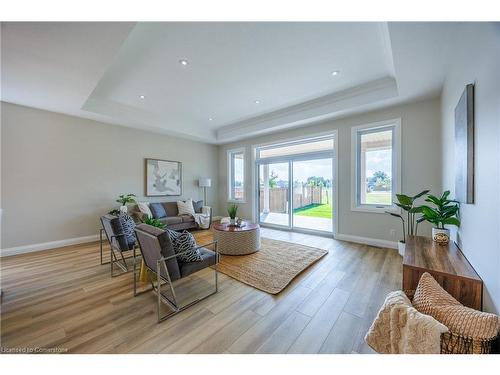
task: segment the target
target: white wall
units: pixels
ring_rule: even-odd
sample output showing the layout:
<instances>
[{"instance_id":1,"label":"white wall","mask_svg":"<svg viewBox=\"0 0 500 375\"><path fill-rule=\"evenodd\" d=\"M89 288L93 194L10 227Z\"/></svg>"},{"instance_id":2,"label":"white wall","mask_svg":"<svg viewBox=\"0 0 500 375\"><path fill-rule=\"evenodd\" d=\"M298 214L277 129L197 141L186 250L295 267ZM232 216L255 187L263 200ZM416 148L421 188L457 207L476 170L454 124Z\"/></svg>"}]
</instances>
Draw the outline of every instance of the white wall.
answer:
<instances>
[{"instance_id":1,"label":"white wall","mask_svg":"<svg viewBox=\"0 0 500 375\"><path fill-rule=\"evenodd\" d=\"M353 170L351 163L351 127L368 123L397 118L402 119L402 191L409 194L414 194L426 188L436 191L440 190L440 153L440 102L437 98L395 106L390 108L327 122L320 124L273 134L224 145L219 148L219 206L223 215L227 204L227 150L242 147L246 149L246 182L245 192L248 202L240 205L240 213L242 217L252 218L252 183L251 146L258 144L298 137L305 137L338 129L339 135L339 146L338 175L339 185L338 234L363 237L387 241L398 241L400 234L400 221L385 214L358 212L351 211L351 174ZM430 226L422 224L418 231L422 234L430 234ZM390 233L391 229L396 229L398 238L391 237Z\"/></svg>"},{"instance_id":2,"label":"white wall","mask_svg":"<svg viewBox=\"0 0 500 375\"><path fill-rule=\"evenodd\" d=\"M2 149L1 188L3 211L1 249L95 235L98 233L100 215L120 205L114 202L119 194L134 193L144 201L144 158L155 158L181 161L183 173L183 198L203 199L203 190L197 186L198 177L213 177L214 185L209 191L208 202L216 207L217 187L217 146L161 135L6 103L1 102ZM152 201L175 200L180 197L148 198Z\"/></svg>"},{"instance_id":3,"label":"white wall","mask_svg":"<svg viewBox=\"0 0 500 375\"><path fill-rule=\"evenodd\" d=\"M484 310L499 313L500 307L500 162L500 25L468 23L462 25L460 31L456 36L456 43L453 47L455 53L442 91L442 147L443 151L442 164L443 175L442 182L443 189L454 191L455 177L454 118L454 109L467 83L475 83L475 158L474 162L475 174L475 204L461 204L461 226L458 231L454 230L454 237L470 262L482 278L485 284L483 298Z\"/></svg>"}]
</instances>

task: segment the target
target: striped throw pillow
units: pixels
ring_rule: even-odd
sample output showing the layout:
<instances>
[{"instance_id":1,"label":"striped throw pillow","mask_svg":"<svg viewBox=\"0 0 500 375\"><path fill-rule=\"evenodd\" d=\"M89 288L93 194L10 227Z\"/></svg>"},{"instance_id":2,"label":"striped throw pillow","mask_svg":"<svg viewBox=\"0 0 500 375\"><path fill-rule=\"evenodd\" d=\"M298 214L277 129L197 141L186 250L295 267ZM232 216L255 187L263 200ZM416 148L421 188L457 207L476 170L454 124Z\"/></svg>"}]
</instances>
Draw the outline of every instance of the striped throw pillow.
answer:
<instances>
[{"instance_id":1,"label":"striped throw pillow","mask_svg":"<svg viewBox=\"0 0 500 375\"><path fill-rule=\"evenodd\" d=\"M193 235L186 230L178 235L175 239L173 243L174 251L177 254L184 253L176 258L183 262L195 262L203 260L200 252L197 248L196 242Z\"/></svg>"}]
</instances>

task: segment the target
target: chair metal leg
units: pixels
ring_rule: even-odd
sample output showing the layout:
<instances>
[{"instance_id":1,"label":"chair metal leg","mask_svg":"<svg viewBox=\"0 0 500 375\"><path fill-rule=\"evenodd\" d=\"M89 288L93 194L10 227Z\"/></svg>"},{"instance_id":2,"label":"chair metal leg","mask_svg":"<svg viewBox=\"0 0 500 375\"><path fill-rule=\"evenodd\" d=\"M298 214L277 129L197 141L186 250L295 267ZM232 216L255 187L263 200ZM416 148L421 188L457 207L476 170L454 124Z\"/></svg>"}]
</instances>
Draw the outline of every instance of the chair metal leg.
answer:
<instances>
[{"instance_id":1,"label":"chair metal leg","mask_svg":"<svg viewBox=\"0 0 500 375\"><path fill-rule=\"evenodd\" d=\"M137 294L137 288L136 271L136 248L134 245L133 252L133 273L134 291L134 296L138 295Z\"/></svg>"},{"instance_id":2,"label":"chair metal leg","mask_svg":"<svg viewBox=\"0 0 500 375\"><path fill-rule=\"evenodd\" d=\"M103 233L104 229L102 227L100 230L100 264L102 265L106 263L103 263Z\"/></svg>"},{"instance_id":3,"label":"chair metal leg","mask_svg":"<svg viewBox=\"0 0 500 375\"><path fill-rule=\"evenodd\" d=\"M164 261L158 260L157 263L157 285L155 289L154 285L152 281L153 290L157 293L157 322L159 323L175 315L192 306L217 293L218 291L218 280L217 265L219 261L218 249L217 248L217 243L215 243L215 251L216 255L214 268L215 272L215 291L203 297L197 299L184 306L178 306L176 294L168 270ZM161 291L161 266L163 266L167 277L167 281L170 287L172 293L173 301L172 301L165 295ZM174 310L172 313L162 316L160 312L161 306L161 302L162 298L169 307Z\"/></svg>"},{"instance_id":4,"label":"chair metal leg","mask_svg":"<svg viewBox=\"0 0 500 375\"><path fill-rule=\"evenodd\" d=\"M111 277L114 277L122 275L129 272L127 265L126 267L126 262L124 257L122 253L120 251L120 254L125 265L121 264L116 255L113 249L113 247L110 248L111 256L110 266L111 268ZM115 263L123 272L119 274L114 274L114 269Z\"/></svg>"}]
</instances>

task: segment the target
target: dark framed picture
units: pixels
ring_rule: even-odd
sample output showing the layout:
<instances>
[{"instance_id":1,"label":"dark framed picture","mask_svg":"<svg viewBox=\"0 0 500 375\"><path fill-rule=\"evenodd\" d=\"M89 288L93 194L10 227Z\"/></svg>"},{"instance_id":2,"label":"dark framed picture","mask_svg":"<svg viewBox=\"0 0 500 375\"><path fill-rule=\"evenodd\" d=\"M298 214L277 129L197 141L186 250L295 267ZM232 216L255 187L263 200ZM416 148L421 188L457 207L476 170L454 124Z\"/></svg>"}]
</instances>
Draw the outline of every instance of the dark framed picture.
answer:
<instances>
[{"instance_id":1,"label":"dark framed picture","mask_svg":"<svg viewBox=\"0 0 500 375\"><path fill-rule=\"evenodd\" d=\"M146 196L177 196L182 195L182 162L156 159L145 159L145 184Z\"/></svg>"},{"instance_id":2,"label":"dark framed picture","mask_svg":"<svg viewBox=\"0 0 500 375\"><path fill-rule=\"evenodd\" d=\"M455 199L462 203L470 204L474 203L474 84L467 84L455 109L455 149L456 163L455 186Z\"/></svg>"}]
</instances>

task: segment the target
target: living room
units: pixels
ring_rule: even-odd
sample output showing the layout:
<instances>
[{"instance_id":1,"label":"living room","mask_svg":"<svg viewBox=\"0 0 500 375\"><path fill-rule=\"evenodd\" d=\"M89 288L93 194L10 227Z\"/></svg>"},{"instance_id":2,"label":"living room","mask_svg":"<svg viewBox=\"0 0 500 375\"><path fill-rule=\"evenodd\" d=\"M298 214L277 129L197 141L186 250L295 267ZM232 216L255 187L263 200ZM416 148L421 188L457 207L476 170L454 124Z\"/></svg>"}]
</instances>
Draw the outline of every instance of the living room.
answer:
<instances>
[{"instance_id":1,"label":"living room","mask_svg":"<svg viewBox=\"0 0 500 375\"><path fill-rule=\"evenodd\" d=\"M77 22L62 13L59 22L15 16L1 21L1 258L1 349L3 354L59 353L78 354L219 354L248 363L236 354L276 354L310 363L292 354L427 354L498 354L500 322L500 199L498 193L500 174L500 22L432 22L424 17L408 23L405 16L366 21L283 18L268 23L258 17L248 22L190 17L165 21L144 17Z\"/></svg>"}]
</instances>

